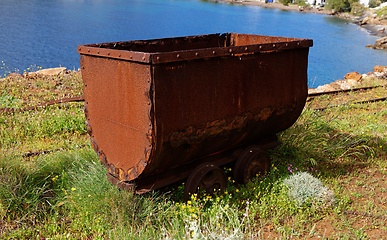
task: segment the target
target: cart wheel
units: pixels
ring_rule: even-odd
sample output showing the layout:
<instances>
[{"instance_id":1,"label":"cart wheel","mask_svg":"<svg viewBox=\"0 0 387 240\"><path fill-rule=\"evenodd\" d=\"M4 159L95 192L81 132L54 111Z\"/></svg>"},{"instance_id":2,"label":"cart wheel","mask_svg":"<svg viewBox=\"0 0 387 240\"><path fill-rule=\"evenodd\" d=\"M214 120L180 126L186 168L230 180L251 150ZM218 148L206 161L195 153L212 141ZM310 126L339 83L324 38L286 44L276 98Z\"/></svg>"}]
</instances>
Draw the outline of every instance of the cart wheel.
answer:
<instances>
[{"instance_id":1,"label":"cart wheel","mask_svg":"<svg viewBox=\"0 0 387 240\"><path fill-rule=\"evenodd\" d=\"M192 171L188 178L185 186L184 197L186 201L190 199L190 195L197 193L199 196L205 192L208 194L213 195L217 192L222 192L226 189L227 185L227 179L225 173L218 167L208 162L201 164Z\"/></svg>"},{"instance_id":2,"label":"cart wheel","mask_svg":"<svg viewBox=\"0 0 387 240\"><path fill-rule=\"evenodd\" d=\"M239 157L235 165L234 170L234 178L236 182L242 184L246 184L253 178L257 176L262 176L269 172L270 166L270 159L266 153L261 149L257 146L253 145L246 148Z\"/></svg>"}]
</instances>

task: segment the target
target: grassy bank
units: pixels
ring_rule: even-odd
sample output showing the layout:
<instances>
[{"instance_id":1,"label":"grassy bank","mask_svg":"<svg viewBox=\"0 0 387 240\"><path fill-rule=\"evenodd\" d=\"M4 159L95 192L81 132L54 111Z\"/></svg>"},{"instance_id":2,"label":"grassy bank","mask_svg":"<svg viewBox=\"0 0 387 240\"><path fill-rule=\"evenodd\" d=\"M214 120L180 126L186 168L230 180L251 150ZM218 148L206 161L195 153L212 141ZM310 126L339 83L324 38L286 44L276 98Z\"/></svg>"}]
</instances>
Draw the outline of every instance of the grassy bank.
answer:
<instances>
[{"instance_id":1,"label":"grassy bank","mask_svg":"<svg viewBox=\"0 0 387 240\"><path fill-rule=\"evenodd\" d=\"M29 106L36 106L43 102L61 98L77 96L82 93L82 83L79 73L75 72L59 77L36 77L29 79L18 77L0 79L0 108L12 108L16 110L0 112L0 235L2 239L187 239L248 239L299 238L382 239L387 231L387 101L359 104L359 94L351 93L317 96L309 100L303 113L294 126L278 135L283 145L270 152L273 167L266 178L256 180L246 185L235 185L233 179L229 177L229 186L225 193L215 197L205 196L199 199L194 196L187 202L182 202L183 185L139 196L130 192L120 191L106 180L105 171L90 145L84 124L83 103L58 104L26 111L19 111ZM361 97L367 98L387 96L387 88L381 87L369 91ZM316 195L305 195L305 189L318 190ZM295 181L296 185L304 184L304 190L293 186L288 181ZM308 181L302 183L302 178L313 175ZM313 110L323 106L325 110ZM320 180L324 187L318 185Z\"/></svg>"}]
</instances>

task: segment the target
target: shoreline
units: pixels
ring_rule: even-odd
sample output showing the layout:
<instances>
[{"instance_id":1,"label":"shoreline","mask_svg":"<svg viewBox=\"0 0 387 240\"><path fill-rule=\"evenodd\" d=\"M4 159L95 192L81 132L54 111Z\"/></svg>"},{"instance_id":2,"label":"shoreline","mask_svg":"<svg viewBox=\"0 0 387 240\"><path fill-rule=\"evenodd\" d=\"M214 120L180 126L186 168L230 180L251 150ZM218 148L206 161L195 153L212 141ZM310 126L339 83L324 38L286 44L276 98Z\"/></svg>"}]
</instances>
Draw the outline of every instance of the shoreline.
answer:
<instances>
[{"instance_id":1,"label":"shoreline","mask_svg":"<svg viewBox=\"0 0 387 240\"><path fill-rule=\"evenodd\" d=\"M308 88L308 93L312 94L325 92L349 90L360 87L368 82L373 81L379 82L384 82L383 85L387 84L386 83L387 77L387 66L375 65L372 72L364 73L360 73L355 71L347 73L344 77L344 79L339 79L335 81L312 88ZM18 73L11 73L4 78L20 78L33 79L39 77L53 77L62 76L68 74L72 72L81 72L81 69L75 70L70 70L65 67L58 67L54 68L48 68L39 70L35 72L24 73L23 75Z\"/></svg>"},{"instance_id":2,"label":"shoreline","mask_svg":"<svg viewBox=\"0 0 387 240\"><path fill-rule=\"evenodd\" d=\"M387 25L377 25L369 24L363 25L355 23L353 23L365 29L368 34L379 37L380 38L387 37ZM382 28L386 29L383 32L379 30Z\"/></svg>"},{"instance_id":3,"label":"shoreline","mask_svg":"<svg viewBox=\"0 0 387 240\"><path fill-rule=\"evenodd\" d=\"M277 2L266 3L261 1L247 1L241 0L237 1L233 0L214 0L214 2L224 3L231 4L236 4L254 6L258 6L266 8L277 9L283 10L296 11L308 13L322 14L329 15L333 15L331 11L326 10L322 8L301 7L297 5L293 4L290 4L287 6Z\"/></svg>"},{"instance_id":4,"label":"shoreline","mask_svg":"<svg viewBox=\"0 0 387 240\"><path fill-rule=\"evenodd\" d=\"M358 25L360 27L365 29L368 34L379 37L387 37L387 24L361 24L364 17L360 17L354 16L348 13L335 13L334 11L321 8L311 7L302 7L294 4L290 4L287 6L277 2L275 3L266 3L261 1L241 0L209 0L216 3L229 4L236 4L250 6L256 6L265 8L276 9L287 11L296 11L306 13L319 14L328 15L347 20L354 24ZM382 31L381 29L386 29ZM370 12L370 10L367 11Z\"/></svg>"}]
</instances>

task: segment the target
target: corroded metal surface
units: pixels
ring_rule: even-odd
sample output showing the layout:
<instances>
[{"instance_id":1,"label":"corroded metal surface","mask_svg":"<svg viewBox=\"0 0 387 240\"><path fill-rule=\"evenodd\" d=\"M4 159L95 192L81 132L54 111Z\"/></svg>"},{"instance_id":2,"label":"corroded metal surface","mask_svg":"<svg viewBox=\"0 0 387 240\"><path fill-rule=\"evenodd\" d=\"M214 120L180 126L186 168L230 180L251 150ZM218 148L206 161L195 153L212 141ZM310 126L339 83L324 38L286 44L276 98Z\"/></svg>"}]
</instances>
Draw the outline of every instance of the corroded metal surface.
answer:
<instances>
[{"instance_id":1,"label":"corroded metal surface","mask_svg":"<svg viewBox=\"0 0 387 240\"><path fill-rule=\"evenodd\" d=\"M148 40L121 42L116 42L96 44L91 44L79 46L78 51L81 55L85 55L107 57L111 59L117 59L152 64L183 61L184 60L190 60L219 57L247 55L261 52L279 51L298 48L307 48L313 45L312 40L308 39L304 39L264 36L259 35L227 33L225 34L215 34L196 36L171 38Z\"/></svg>"},{"instance_id":2,"label":"corroded metal surface","mask_svg":"<svg viewBox=\"0 0 387 240\"><path fill-rule=\"evenodd\" d=\"M120 181L128 182L134 180L150 187L165 185L186 177L190 170L204 159L253 143L269 141L277 133L291 126L299 116L304 106L307 95L307 64L309 48L313 40L240 34L213 34L199 36L85 45L79 46L78 50L81 55L82 76L85 83L85 112L87 117L88 129L94 147L112 177ZM223 164L234 160L218 157L214 161Z\"/></svg>"},{"instance_id":3,"label":"corroded metal surface","mask_svg":"<svg viewBox=\"0 0 387 240\"><path fill-rule=\"evenodd\" d=\"M151 78L148 66L136 64L129 62L105 58L87 57L81 56L82 75L84 81L85 111L87 119L88 131L92 139L93 147L99 155L103 163L107 166L110 173L122 180L132 180L137 178L142 172L148 163L153 144L152 107L152 100L150 96L151 86Z\"/></svg>"}]
</instances>

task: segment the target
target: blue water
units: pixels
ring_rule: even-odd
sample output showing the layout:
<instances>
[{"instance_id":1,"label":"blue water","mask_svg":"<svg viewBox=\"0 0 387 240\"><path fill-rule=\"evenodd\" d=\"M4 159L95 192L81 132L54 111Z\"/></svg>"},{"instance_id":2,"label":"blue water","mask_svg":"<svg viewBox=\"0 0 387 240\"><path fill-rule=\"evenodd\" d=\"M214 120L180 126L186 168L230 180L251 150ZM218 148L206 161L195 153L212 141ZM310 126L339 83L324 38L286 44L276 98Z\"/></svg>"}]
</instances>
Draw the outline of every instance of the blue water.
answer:
<instances>
[{"instance_id":1,"label":"blue water","mask_svg":"<svg viewBox=\"0 0 387 240\"><path fill-rule=\"evenodd\" d=\"M17 70L20 72L32 66L39 66L44 68L64 66L70 69L79 69L79 56L76 50L77 45L81 44L181 36L214 33L232 32L303 38L310 38L314 40L314 47L310 48L309 65L309 86L313 87L341 79L347 72L356 71L363 73L371 71L375 65L387 65L387 51L381 51L365 48L365 44L373 44L376 39L357 26L337 18L323 15L268 9L252 6L247 6L219 4L196 0L17 0L0 0L0 7L0 61L2 61L0 73Z\"/></svg>"}]
</instances>

